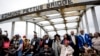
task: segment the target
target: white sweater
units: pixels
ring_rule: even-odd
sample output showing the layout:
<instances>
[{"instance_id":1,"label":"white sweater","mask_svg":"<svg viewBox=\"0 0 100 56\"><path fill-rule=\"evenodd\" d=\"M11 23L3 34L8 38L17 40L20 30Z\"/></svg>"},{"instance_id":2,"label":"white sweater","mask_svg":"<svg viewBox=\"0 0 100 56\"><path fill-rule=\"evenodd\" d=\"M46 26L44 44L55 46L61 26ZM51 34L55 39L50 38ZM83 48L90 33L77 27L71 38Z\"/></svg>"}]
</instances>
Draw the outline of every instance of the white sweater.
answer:
<instances>
[{"instance_id":1,"label":"white sweater","mask_svg":"<svg viewBox=\"0 0 100 56\"><path fill-rule=\"evenodd\" d=\"M98 50L100 51L100 37L96 38L94 38L92 39L93 47Z\"/></svg>"},{"instance_id":2,"label":"white sweater","mask_svg":"<svg viewBox=\"0 0 100 56\"><path fill-rule=\"evenodd\" d=\"M70 45L66 47L67 46L62 45L61 48L61 52L60 56L73 56L74 49L70 46Z\"/></svg>"}]
</instances>

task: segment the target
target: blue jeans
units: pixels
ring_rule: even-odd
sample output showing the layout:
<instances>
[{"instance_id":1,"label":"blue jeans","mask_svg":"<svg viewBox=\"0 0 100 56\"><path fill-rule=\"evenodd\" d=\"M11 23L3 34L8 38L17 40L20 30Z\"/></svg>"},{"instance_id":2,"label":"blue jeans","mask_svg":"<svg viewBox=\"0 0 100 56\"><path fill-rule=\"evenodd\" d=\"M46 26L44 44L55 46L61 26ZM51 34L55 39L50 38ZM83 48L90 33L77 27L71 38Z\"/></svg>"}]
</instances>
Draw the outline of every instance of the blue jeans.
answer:
<instances>
[{"instance_id":1,"label":"blue jeans","mask_svg":"<svg viewBox=\"0 0 100 56\"><path fill-rule=\"evenodd\" d=\"M28 54L25 56L32 56L32 54Z\"/></svg>"},{"instance_id":2,"label":"blue jeans","mask_svg":"<svg viewBox=\"0 0 100 56\"><path fill-rule=\"evenodd\" d=\"M17 53L18 56L22 56L22 50L19 50Z\"/></svg>"}]
</instances>

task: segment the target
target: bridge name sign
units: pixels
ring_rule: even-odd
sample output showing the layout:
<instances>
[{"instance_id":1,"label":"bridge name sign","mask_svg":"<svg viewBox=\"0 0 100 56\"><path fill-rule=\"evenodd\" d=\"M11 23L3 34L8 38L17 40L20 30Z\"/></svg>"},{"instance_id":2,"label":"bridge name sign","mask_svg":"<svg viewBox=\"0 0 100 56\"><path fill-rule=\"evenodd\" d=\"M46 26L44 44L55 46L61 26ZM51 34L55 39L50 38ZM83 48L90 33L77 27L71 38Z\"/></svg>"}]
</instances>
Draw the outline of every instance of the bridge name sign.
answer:
<instances>
[{"instance_id":1,"label":"bridge name sign","mask_svg":"<svg viewBox=\"0 0 100 56\"><path fill-rule=\"evenodd\" d=\"M71 4L75 5L75 3L72 1L77 1L75 0L60 0L62 1L58 1L46 4L33 7L29 8L16 11L7 13L0 15L0 21L6 20L17 17L30 14L35 13L46 11L53 9L52 10L55 8L66 7L66 5L73 5ZM88 1L92 1L92 3L87 2L87 4L91 4L95 3L94 1L96 0L90 0ZM84 4L86 5L86 3L84 1L83 4L81 3L81 2L78 4L76 2L77 5L82 5L81 4L83 5ZM100 0L97 0L96 2L99 1L100 3ZM82 0L82 1L83 1L83 0ZM87 1L87 0L86 0L86 1Z\"/></svg>"}]
</instances>

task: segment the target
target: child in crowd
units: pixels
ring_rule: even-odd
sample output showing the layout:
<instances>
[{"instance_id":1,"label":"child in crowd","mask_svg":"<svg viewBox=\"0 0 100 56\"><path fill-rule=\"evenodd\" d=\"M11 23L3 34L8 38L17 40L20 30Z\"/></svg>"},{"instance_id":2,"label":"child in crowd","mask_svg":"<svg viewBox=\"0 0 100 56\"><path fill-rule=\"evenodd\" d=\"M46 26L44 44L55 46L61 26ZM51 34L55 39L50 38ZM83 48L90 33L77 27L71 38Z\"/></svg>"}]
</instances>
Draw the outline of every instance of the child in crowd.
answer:
<instances>
[{"instance_id":1,"label":"child in crowd","mask_svg":"<svg viewBox=\"0 0 100 56\"><path fill-rule=\"evenodd\" d=\"M90 47L85 43L83 47L85 51L84 56L96 56L96 51L92 48Z\"/></svg>"},{"instance_id":2,"label":"child in crowd","mask_svg":"<svg viewBox=\"0 0 100 56\"><path fill-rule=\"evenodd\" d=\"M83 48L85 49L85 53L88 53L91 48L86 44L84 44Z\"/></svg>"}]
</instances>

